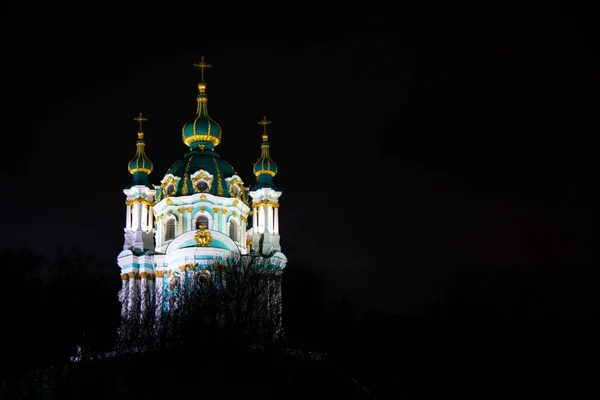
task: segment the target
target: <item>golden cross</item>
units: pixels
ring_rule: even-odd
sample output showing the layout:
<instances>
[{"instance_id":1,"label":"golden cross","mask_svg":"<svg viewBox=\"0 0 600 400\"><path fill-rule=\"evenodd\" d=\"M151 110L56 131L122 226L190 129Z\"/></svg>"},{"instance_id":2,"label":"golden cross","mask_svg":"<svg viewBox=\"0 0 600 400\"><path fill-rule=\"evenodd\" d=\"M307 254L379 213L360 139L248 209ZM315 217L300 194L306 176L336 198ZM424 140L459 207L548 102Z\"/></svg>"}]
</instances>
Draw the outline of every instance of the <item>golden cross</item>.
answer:
<instances>
[{"instance_id":1,"label":"golden cross","mask_svg":"<svg viewBox=\"0 0 600 400\"><path fill-rule=\"evenodd\" d=\"M201 60L199 63L195 63L194 66L201 69L201 81L204 82L204 70L213 66L209 64L208 64L204 61L205 59L204 55L203 57L202 55Z\"/></svg>"},{"instance_id":2,"label":"golden cross","mask_svg":"<svg viewBox=\"0 0 600 400\"><path fill-rule=\"evenodd\" d=\"M258 122L258 124L263 126L263 134L266 134L267 125L272 123L272 122L267 120L265 115L264 115L262 120Z\"/></svg>"},{"instance_id":3,"label":"golden cross","mask_svg":"<svg viewBox=\"0 0 600 400\"><path fill-rule=\"evenodd\" d=\"M140 112L138 116L133 120L138 121L140 126L139 129L140 133L143 130L142 125L143 122L148 120L146 119L148 118L143 117L143 114Z\"/></svg>"}]
</instances>

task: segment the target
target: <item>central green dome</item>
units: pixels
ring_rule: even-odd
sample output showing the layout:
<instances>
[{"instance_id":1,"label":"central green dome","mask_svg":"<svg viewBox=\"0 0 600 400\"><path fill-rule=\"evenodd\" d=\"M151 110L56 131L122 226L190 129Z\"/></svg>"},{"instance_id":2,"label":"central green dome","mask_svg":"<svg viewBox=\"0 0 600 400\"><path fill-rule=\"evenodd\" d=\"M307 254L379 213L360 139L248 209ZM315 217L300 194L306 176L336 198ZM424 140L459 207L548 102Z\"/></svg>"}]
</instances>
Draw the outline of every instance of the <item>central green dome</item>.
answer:
<instances>
[{"instance_id":1,"label":"central green dome","mask_svg":"<svg viewBox=\"0 0 600 400\"><path fill-rule=\"evenodd\" d=\"M175 177L180 178L171 193L164 193L170 196L183 196L190 195L194 193L206 193L224 197L231 197L226 179L231 177L237 174L231 164L224 160L216 153L212 151L207 151L193 150L185 155L183 159L175 162L169 169L166 176L170 174ZM200 183L201 179L204 183Z\"/></svg>"}]
</instances>

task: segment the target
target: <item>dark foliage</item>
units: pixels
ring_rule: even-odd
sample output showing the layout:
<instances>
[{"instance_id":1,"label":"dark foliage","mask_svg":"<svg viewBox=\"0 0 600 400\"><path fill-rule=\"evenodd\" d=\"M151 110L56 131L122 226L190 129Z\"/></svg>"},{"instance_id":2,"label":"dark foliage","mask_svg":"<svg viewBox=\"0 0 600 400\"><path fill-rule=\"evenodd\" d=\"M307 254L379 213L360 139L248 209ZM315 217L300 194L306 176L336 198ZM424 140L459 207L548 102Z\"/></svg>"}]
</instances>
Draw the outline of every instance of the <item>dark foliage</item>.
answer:
<instances>
[{"instance_id":1,"label":"dark foliage","mask_svg":"<svg viewBox=\"0 0 600 400\"><path fill-rule=\"evenodd\" d=\"M394 315L372 312L358 316L346 295L333 302L326 284L315 275L292 266L283 281L283 323L285 335L276 329L282 315L267 306L262 295L273 298L273 277L253 268L253 263L240 263L226 276L200 285L194 295L184 294L163 329L158 329L153 312L131 324L121 322L117 293L121 284L116 269L99 267L92 258L79 252L58 252L52 260L25 249L3 251L0 264L4 275L13 279L2 293L4 330L7 345L2 348L0 398L28 399L109 398L121 399L208 398L303 398L316 395L342 398L423 399L454 395L464 398L527 398L561 394L572 399L594 390L591 366L598 355L597 302L558 301L557 290L541 280L532 268L465 271L452 290L445 290L439 301L414 314ZM286 278L305 282L286 291ZM69 362L79 345L81 362ZM108 276L99 271L116 271Z\"/></svg>"}]
</instances>

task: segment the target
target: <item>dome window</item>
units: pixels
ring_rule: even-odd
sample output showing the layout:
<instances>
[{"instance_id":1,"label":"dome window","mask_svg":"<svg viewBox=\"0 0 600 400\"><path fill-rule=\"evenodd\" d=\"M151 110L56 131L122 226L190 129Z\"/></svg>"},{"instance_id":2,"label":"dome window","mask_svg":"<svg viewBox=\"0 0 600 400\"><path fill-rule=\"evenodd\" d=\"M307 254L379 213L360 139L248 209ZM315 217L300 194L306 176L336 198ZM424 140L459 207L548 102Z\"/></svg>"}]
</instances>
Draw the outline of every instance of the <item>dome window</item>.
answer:
<instances>
[{"instance_id":1,"label":"dome window","mask_svg":"<svg viewBox=\"0 0 600 400\"><path fill-rule=\"evenodd\" d=\"M161 184L162 194L165 196L174 196L176 193L178 183L181 179L178 177L173 176L173 175L169 173L161 180Z\"/></svg>"},{"instance_id":2,"label":"dome window","mask_svg":"<svg viewBox=\"0 0 600 400\"><path fill-rule=\"evenodd\" d=\"M206 192L208 191L210 186L208 182L206 180L202 179L201 179L197 181L196 180L195 186L197 191L202 192Z\"/></svg>"},{"instance_id":3,"label":"dome window","mask_svg":"<svg viewBox=\"0 0 600 400\"><path fill-rule=\"evenodd\" d=\"M213 180L213 176L202 168L191 175L190 178L195 192L203 193L208 192L211 188Z\"/></svg>"},{"instance_id":4,"label":"dome window","mask_svg":"<svg viewBox=\"0 0 600 400\"><path fill-rule=\"evenodd\" d=\"M225 178L225 180L227 183L230 196L233 197L240 198L240 197L243 193L243 182L239 176L234 173L234 174L229 177Z\"/></svg>"}]
</instances>

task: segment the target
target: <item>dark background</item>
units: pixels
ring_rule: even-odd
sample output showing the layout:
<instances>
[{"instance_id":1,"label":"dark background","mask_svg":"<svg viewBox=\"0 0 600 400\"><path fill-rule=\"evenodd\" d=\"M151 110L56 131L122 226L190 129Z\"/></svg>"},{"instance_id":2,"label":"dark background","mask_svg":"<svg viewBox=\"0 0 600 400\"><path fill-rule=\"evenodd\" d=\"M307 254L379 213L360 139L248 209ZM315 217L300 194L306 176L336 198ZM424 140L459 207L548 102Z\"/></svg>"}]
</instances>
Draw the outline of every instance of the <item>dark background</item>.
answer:
<instances>
[{"instance_id":1,"label":"dark background","mask_svg":"<svg viewBox=\"0 0 600 400\"><path fill-rule=\"evenodd\" d=\"M2 150L3 207L18 206L4 216L4 245L25 244L38 248L77 244L112 262L122 247L124 187L131 181L126 166L134 154L137 126L133 119L141 110L150 120L146 123L147 153L155 165L151 181L158 184L167 168L187 151L180 138L180 127L194 116L199 71L192 66L203 54L214 67L206 72L211 115L223 126L223 141L217 148L248 184L254 181L251 168L260 151L260 117L269 116L273 158L281 168L275 182L283 189L281 216L282 247L294 264L310 266L363 307L394 311L411 309L435 298L440 290L465 269L543 266L538 277L573 287L588 281L592 262L592 195L597 187L594 168L598 97L598 55L593 22L586 10L555 3L483 8L436 4L421 7L407 2L394 9L375 6L314 8L302 5L276 8L258 4L239 6L144 7L98 3L94 12L53 5L18 11L4 19L18 23L6 38L4 105L8 105ZM579 289L567 296L581 296Z\"/></svg>"},{"instance_id":2,"label":"dark background","mask_svg":"<svg viewBox=\"0 0 600 400\"><path fill-rule=\"evenodd\" d=\"M145 124L147 152L155 167L150 180L158 184L167 168L187 151L180 137L180 127L194 116L199 71L192 66L203 54L213 67L206 72L210 114L224 129L218 152L233 165L247 184L254 183L251 166L260 153L260 117L270 118L271 155L280 168L274 182L283 190L280 212L281 247L290 260L286 282L290 307L310 315L317 307L342 307L353 315L433 313L471 292L489 299L499 293L507 313L528 315L524 307L557 321L590 321L598 317L598 287L592 229L598 186L596 170L599 71L597 28L592 11L564 2L528 2L480 6L462 4L405 2L386 7L376 3L314 7L299 3L282 7L256 3L182 6L95 3L78 6L29 4L4 16L4 123L0 163L4 183L2 202L4 247L23 245L48 253L57 245L83 247L114 266L123 242L124 188L131 180L126 164L134 156L137 125L132 119L141 111L149 120Z\"/></svg>"}]
</instances>

